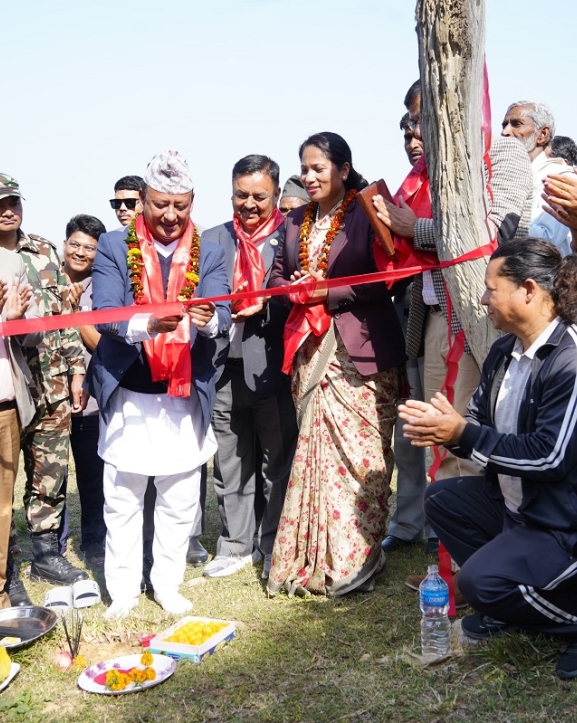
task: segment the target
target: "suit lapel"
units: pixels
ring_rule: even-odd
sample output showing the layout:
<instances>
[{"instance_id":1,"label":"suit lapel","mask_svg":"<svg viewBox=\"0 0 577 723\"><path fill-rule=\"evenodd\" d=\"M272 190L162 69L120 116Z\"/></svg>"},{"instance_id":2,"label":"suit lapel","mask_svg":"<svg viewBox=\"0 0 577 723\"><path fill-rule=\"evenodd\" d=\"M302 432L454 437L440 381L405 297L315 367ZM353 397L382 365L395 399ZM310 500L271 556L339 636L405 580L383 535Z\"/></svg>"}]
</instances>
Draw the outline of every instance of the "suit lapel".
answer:
<instances>
[{"instance_id":1,"label":"suit lapel","mask_svg":"<svg viewBox=\"0 0 577 723\"><path fill-rule=\"evenodd\" d=\"M330 248L327 272L327 277L328 277L339 255L345 246L347 239L346 229L351 222L351 218L350 207L343 220L343 223Z\"/></svg>"}]
</instances>

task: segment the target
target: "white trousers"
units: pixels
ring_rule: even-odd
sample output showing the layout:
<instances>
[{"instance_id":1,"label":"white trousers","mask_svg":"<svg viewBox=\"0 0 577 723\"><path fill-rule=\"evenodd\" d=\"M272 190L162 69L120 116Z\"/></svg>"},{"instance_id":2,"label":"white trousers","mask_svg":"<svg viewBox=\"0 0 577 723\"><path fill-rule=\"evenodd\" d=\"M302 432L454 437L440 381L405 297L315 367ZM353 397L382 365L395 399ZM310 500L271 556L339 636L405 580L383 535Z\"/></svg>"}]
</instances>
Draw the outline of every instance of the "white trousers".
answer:
<instances>
[{"instance_id":1,"label":"white trousers","mask_svg":"<svg viewBox=\"0 0 577 723\"><path fill-rule=\"evenodd\" d=\"M105 573L106 585L112 601L139 597L142 574L143 554L142 532L144 497L148 480L147 475L118 471L114 465L104 462L104 519L107 529L105 563ZM192 471L154 478L157 494L154 514L155 534L153 544L153 554L154 562L150 577L154 590L161 594L177 592L184 576L188 543L198 511L201 472L199 467Z\"/></svg>"}]
</instances>

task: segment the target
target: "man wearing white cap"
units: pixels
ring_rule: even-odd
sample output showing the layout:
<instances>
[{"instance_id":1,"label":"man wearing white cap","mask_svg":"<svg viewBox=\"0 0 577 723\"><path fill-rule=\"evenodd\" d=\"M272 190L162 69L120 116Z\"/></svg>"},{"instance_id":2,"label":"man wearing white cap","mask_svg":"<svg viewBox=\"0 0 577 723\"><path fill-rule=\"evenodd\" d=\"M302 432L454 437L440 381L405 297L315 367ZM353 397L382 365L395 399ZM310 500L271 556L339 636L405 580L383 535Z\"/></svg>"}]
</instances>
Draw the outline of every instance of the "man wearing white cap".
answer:
<instances>
[{"instance_id":1,"label":"man wearing white cap","mask_svg":"<svg viewBox=\"0 0 577 723\"><path fill-rule=\"evenodd\" d=\"M107 528L105 564L106 583L112 602L105 616L122 617L137 605L142 571L142 516L144 495L149 476L153 476L157 492L153 549L154 562L150 575L156 601L169 613L178 614L189 611L192 603L177 592L184 574L188 541L198 509L200 468L215 451L216 444L209 426L215 396L214 385L216 370L213 361L216 336L227 335L231 317L227 303L206 303L189 307L176 316L137 314L129 321L98 325L102 337L92 360L88 382L102 413L99 453L104 460L104 515ZM187 164L177 151L165 151L152 158L144 177L143 212L126 229L101 236L93 269L93 308L100 309L222 295L229 291L222 249L208 242L202 242L190 218L193 202L193 184Z\"/></svg>"}]
</instances>

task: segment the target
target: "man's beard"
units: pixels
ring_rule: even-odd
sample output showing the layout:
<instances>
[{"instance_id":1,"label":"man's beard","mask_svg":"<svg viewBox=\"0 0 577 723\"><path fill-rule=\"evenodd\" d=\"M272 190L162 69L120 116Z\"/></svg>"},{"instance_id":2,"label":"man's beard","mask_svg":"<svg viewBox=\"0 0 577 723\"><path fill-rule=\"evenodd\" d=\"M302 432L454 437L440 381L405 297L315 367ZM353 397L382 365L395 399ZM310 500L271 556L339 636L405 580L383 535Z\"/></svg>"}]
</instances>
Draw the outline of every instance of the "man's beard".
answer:
<instances>
[{"instance_id":1,"label":"man's beard","mask_svg":"<svg viewBox=\"0 0 577 723\"><path fill-rule=\"evenodd\" d=\"M523 139L519 139L526 150L530 154L536 148L536 144L537 130L534 133L527 137Z\"/></svg>"}]
</instances>

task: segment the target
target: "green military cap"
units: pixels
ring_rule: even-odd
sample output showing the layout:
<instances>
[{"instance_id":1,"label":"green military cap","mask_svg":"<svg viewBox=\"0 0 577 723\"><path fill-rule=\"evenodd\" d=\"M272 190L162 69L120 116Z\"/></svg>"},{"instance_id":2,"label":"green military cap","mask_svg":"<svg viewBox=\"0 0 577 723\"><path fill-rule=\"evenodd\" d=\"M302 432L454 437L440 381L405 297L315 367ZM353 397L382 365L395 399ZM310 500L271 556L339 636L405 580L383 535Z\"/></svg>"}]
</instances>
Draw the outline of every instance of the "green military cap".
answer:
<instances>
[{"instance_id":1,"label":"green military cap","mask_svg":"<svg viewBox=\"0 0 577 723\"><path fill-rule=\"evenodd\" d=\"M20 190L19 183L11 176L7 174L0 173L0 198L12 196L23 198Z\"/></svg>"}]
</instances>

